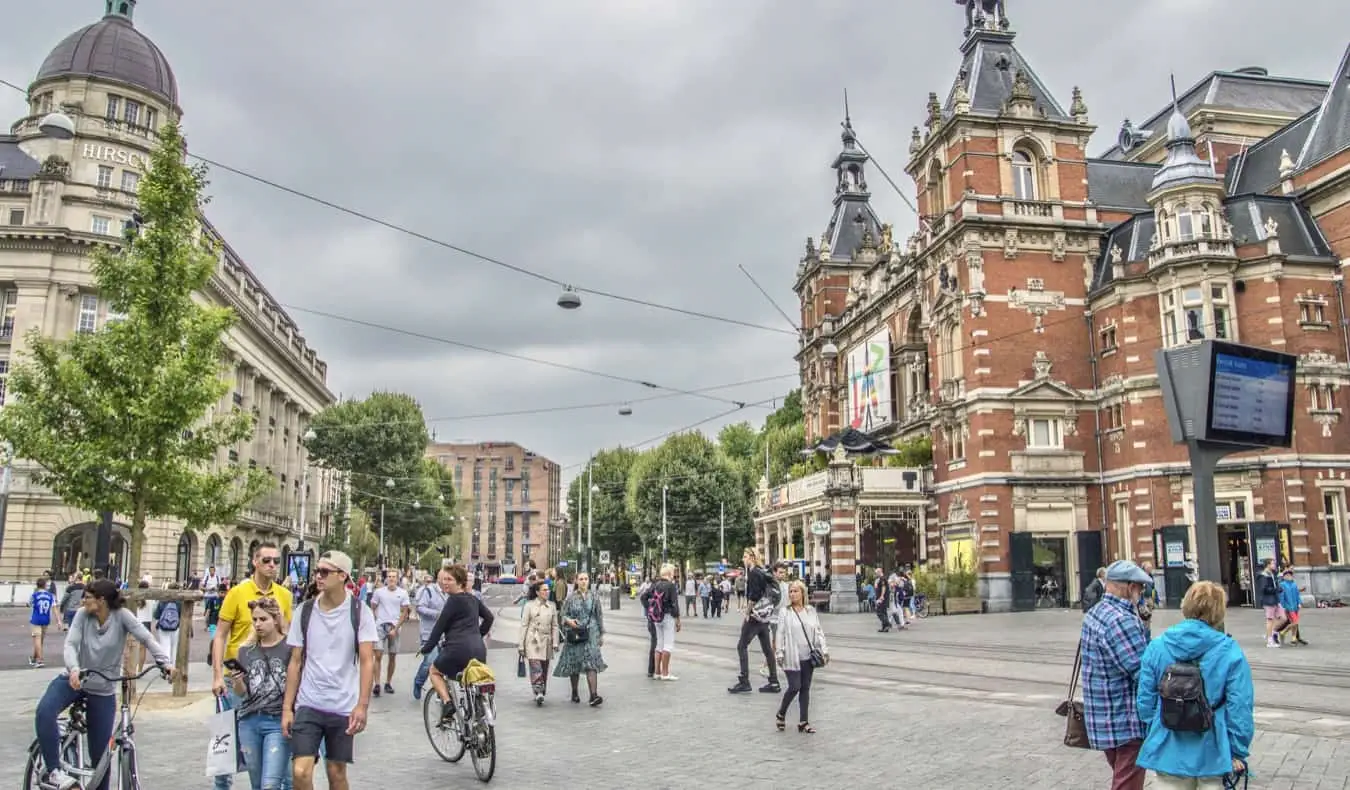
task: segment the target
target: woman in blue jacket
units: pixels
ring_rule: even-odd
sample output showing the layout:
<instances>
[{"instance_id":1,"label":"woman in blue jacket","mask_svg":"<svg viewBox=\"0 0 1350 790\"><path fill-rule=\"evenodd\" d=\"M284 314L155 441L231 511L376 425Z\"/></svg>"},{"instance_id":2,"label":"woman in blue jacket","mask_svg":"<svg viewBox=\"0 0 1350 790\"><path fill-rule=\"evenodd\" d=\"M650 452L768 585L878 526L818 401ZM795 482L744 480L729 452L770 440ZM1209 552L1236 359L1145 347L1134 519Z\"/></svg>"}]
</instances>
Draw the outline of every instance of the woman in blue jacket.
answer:
<instances>
[{"instance_id":1,"label":"woman in blue jacket","mask_svg":"<svg viewBox=\"0 0 1350 790\"><path fill-rule=\"evenodd\" d=\"M1254 733L1254 693L1250 667L1240 646L1223 631L1227 603L1225 590L1211 581L1194 582L1184 597L1181 608L1184 619L1150 642L1142 657L1137 694L1137 711L1148 730L1135 764L1155 772L1158 790L1220 787L1223 776L1244 771ZM1179 661L1197 663L1204 682L1205 695L1214 713L1213 725L1205 732L1174 731L1163 725L1158 686L1168 666Z\"/></svg>"}]
</instances>

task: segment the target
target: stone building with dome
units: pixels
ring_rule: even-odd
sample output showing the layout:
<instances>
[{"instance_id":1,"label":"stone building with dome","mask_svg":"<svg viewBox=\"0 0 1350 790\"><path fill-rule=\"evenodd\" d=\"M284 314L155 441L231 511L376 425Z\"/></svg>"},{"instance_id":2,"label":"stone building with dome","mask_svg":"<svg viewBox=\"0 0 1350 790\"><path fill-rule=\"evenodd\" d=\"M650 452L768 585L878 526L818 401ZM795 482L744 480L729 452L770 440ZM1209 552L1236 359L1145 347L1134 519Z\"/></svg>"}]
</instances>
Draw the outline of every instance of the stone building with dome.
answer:
<instances>
[{"instance_id":1,"label":"stone building with dome","mask_svg":"<svg viewBox=\"0 0 1350 790\"><path fill-rule=\"evenodd\" d=\"M887 441L932 440L932 481L923 483L925 516L904 522L908 535L885 546L864 527L869 498L865 478L831 469L816 493L829 523L805 539L826 542L831 574L851 586L856 568L963 559L974 569L987 610L1022 609L1075 602L1097 568L1121 557L1150 562L1172 600L1183 591L1196 544L1187 450L1171 441L1153 360L1155 351L1216 337L1299 356L1293 448L1229 456L1217 474L1220 562L1232 600L1247 602L1252 562L1275 555L1317 596L1350 596L1350 430L1344 417L1350 372L1343 277L1350 260L1350 53L1327 53L1328 73L1321 79L1276 76L1257 66L1212 72L1178 94L1159 84L1159 106L1139 125L1123 119L1113 144L1094 157L1088 90L1056 97L1017 48L1015 28L996 13L973 25L963 40L950 91L927 95L921 126L913 128L906 169L918 193L919 231L899 241L868 205L867 156L845 121L833 213L822 236L809 238L795 276L804 330L798 355L809 442L851 427ZM760 528L780 522L793 482L761 497ZM913 491L871 496L871 502L910 502Z\"/></svg>"},{"instance_id":2,"label":"stone building with dome","mask_svg":"<svg viewBox=\"0 0 1350 790\"><path fill-rule=\"evenodd\" d=\"M165 54L135 24L136 0L99 0L103 16L60 41L40 65L28 91L28 111L0 140L0 409L9 367L23 358L25 333L34 328L56 337L95 330L118 318L97 292L89 268L89 253L103 245L118 245L136 204L136 193L161 124L182 117L177 81ZM338 486L328 473L309 469L301 441L312 415L335 401L326 384L327 366L239 254L205 219L203 228L224 250L204 299L234 309L239 319L227 337L232 388L216 408L252 410L257 422L255 437L220 451L218 464L239 463L270 471L277 485L232 522L191 531L169 518L149 522L140 570L159 580L183 579L212 565L231 578L247 573L252 544L267 539L290 549L300 546L301 485L307 485L304 535L315 542L329 529ZM91 564L99 515L73 508L32 482L27 462L15 458L0 551L0 580L31 579L47 569L60 575ZM55 110L74 120L74 139L60 140L42 134L40 120ZM114 515L112 566L124 572L130 538L124 516Z\"/></svg>"}]
</instances>

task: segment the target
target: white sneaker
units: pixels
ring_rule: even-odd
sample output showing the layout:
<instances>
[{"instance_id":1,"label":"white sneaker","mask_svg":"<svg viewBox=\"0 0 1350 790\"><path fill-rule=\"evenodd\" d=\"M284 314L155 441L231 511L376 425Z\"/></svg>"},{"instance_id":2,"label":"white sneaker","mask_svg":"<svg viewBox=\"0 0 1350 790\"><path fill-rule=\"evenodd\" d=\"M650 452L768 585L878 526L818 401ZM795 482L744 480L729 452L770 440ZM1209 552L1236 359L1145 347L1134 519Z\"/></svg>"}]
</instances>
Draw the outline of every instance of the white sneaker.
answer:
<instances>
[{"instance_id":1,"label":"white sneaker","mask_svg":"<svg viewBox=\"0 0 1350 790\"><path fill-rule=\"evenodd\" d=\"M1281 643L1272 640L1267 642L1267 647L1274 648L1281 648Z\"/></svg>"},{"instance_id":2,"label":"white sneaker","mask_svg":"<svg viewBox=\"0 0 1350 790\"><path fill-rule=\"evenodd\" d=\"M63 770L59 768L48 773L43 781L45 786L52 788L52 790L74 790L79 787L79 783L77 779L69 775Z\"/></svg>"},{"instance_id":3,"label":"white sneaker","mask_svg":"<svg viewBox=\"0 0 1350 790\"><path fill-rule=\"evenodd\" d=\"M673 682L678 680L678 677L671 675L666 675L661 678L665 681Z\"/></svg>"}]
</instances>

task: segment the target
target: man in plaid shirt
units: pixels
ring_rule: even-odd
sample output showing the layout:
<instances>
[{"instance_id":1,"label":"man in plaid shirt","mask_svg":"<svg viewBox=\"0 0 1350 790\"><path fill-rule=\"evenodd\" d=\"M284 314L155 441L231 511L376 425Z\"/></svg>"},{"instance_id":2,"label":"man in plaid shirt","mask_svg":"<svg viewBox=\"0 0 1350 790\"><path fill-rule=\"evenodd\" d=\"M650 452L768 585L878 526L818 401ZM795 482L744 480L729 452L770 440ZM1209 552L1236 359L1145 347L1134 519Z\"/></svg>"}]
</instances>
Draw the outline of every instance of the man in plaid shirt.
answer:
<instances>
[{"instance_id":1,"label":"man in plaid shirt","mask_svg":"<svg viewBox=\"0 0 1350 790\"><path fill-rule=\"evenodd\" d=\"M1103 751L1113 774L1111 790L1143 790L1146 772L1135 764L1147 728L1136 713L1137 678L1148 637L1137 610L1137 602L1151 578L1132 561L1120 560L1107 567L1104 596L1085 616L1081 632L1083 705L1088 739L1093 749Z\"/></svg>"}]
</instances>

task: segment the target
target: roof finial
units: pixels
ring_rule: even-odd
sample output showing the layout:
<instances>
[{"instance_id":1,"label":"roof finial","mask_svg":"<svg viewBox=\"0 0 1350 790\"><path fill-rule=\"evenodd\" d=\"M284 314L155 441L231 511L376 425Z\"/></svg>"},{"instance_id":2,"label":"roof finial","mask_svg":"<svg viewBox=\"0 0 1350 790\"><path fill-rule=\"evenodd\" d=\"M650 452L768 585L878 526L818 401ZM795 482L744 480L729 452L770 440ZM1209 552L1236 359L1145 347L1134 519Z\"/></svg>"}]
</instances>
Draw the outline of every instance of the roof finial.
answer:
<instances>
[{"instance_id":1,"label":"roof finial","mask_svg":"<svg viewBox=\"0 0 1350 790\"><path fill-rule=\"evenodd\" d=\"M1179 105L1176 83L1174 74L1170 74L1170 79L1172 99L1175 112L1180 112Z\"/></svg>"},{"instance_id":2,"label":"roof finial","mask_svg":"<svg viewBox=\"0 0 1350 790\"><path fill-rule=\"evenodd\" d=\"M845 115L844 124L851 127L851 120L848 93L848 89L844 87L844 109Z\"/></svg>"},{"instance_id":3,"label":"roof finial","mask_svg":"<svg viewBox=\"0 0 1350 790\"><path fill-rule=\"evenodd\" d=\"M843 130L841 134L841 139L847 148L852 150L856 142L856 135L851 124L851 117L849 105L847 88L844 89L844 110L845 116L841 124Z\"/></svg>"},{"instance_id":4,"label":"roof finial","mask_svg":"<svg viewBox=\"0 0 1350 790\"><path fill-rule=\"evenodd\" d=\"M105 0L105 16L122 18L128 22L132 22L136 3L136 0Z\"/></svg>"}]
</instances>

